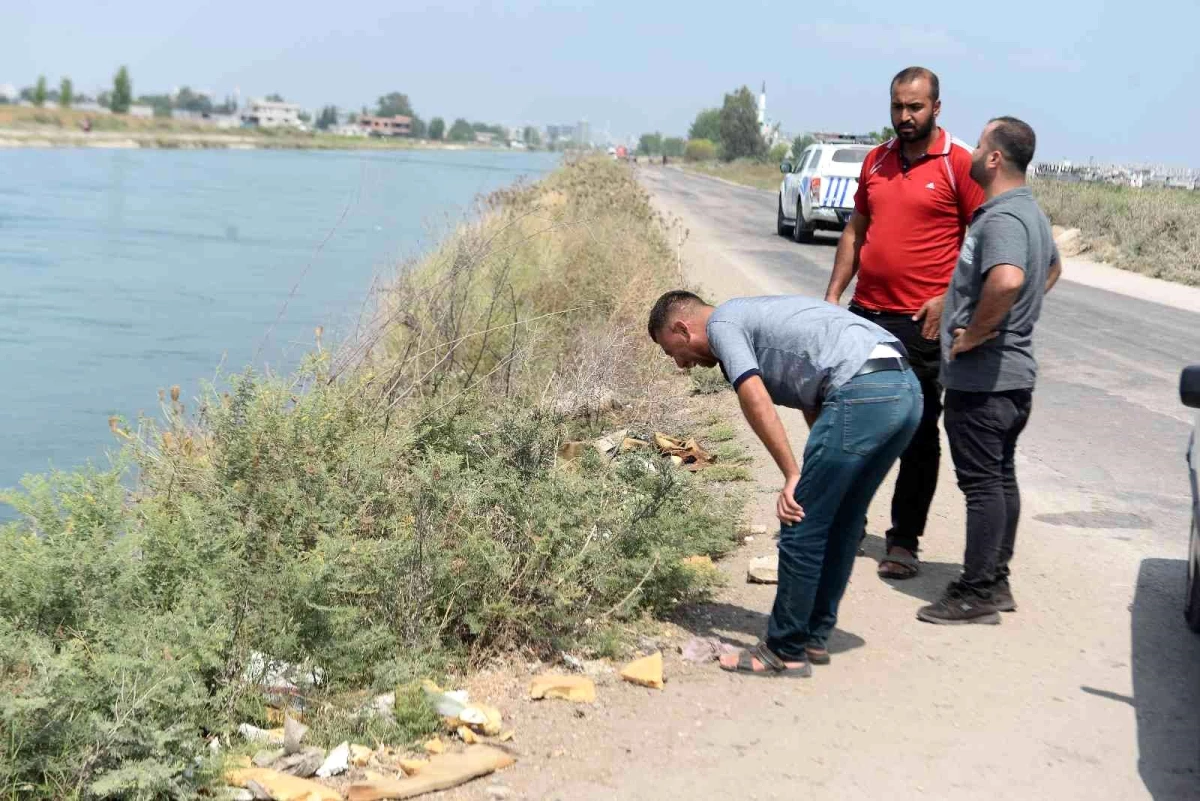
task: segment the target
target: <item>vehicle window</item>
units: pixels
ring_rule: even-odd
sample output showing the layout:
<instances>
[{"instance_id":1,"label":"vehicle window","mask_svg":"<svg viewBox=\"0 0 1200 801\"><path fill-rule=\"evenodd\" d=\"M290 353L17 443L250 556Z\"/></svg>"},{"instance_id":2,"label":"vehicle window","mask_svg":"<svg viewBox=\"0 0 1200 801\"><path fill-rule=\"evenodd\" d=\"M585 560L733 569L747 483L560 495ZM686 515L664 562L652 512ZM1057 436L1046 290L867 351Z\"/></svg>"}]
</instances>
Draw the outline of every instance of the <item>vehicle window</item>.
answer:
<instances>
[{"instance_id":1,"label":"vehicle window","mask_svg":"<svg viewBox=\"0 0 1200 801\"><path fill-rule=\"evenodd\" d=\"M843 163L863 163L868 150L858 149L843 148L835 151L832 158L832 162Z\"/></svg>"},{"instance_id":2,"label":"vehicle window","mask_svg":"<svg viewBox=\"0 0 1200 801\"><path fill-rule=\"evenodd\" d=\"M814 166L819 157L819 151L816 149L810 149L806 153L801 165L801 170L806 170Z\"/></svg>"},{"instance_id":3,"label":"vehicle window","mask_svg":"<svg viewBox=\"0 0 1200 801\"><path fill-rule=\"evenodd\" d=\"M807 150L798 157L793 170L794 173L800 173L804 168L810 154Z\"/></svg>"}]
</instances>

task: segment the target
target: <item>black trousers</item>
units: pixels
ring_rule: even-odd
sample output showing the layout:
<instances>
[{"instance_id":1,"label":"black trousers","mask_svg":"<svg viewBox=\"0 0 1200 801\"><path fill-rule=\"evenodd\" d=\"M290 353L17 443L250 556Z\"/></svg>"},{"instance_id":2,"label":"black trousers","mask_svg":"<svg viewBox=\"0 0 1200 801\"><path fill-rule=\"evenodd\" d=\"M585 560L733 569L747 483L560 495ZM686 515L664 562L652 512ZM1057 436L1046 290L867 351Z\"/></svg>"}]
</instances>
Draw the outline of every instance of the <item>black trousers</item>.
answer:
<instances>
[{"instance_id":1,"label":"black trousers","mask_svg":"<svg viewBox=\"0 0 1200 801\"><path fill-rule=\"evenodd\" d=\"M941 357L940 340L928 340L922 336L920 323L913 321L910 313L875 312L851 303L850 311L879 325L900 340L907 352L909 363L921 386L924 402L921 421L907 448L900 457L900 465L891 506L891 527L886 533L887 547L900 546L916 554L927 522L929 511L937 486L941 450L938 423L942 410L942 387L939 380Z\"/></svg>"},{"instance_id":2,"label":"black trousers","mask_svg":"<svg viewBox=\"0 0 1200 801\"><path fill-rule=\"evenodd\" d=\"M946 390L945 423L959 486L965 495L967 507L967 532L963 572L960 582L975 590L986 591L997 579L1007 579L1014 548L1020 513L1020 497L1015 470L1014 458L1017 441L1028 421L1032 403L1032 390L1022 389L1003 392L983 393Z\"/></svg>"}]
</instances>

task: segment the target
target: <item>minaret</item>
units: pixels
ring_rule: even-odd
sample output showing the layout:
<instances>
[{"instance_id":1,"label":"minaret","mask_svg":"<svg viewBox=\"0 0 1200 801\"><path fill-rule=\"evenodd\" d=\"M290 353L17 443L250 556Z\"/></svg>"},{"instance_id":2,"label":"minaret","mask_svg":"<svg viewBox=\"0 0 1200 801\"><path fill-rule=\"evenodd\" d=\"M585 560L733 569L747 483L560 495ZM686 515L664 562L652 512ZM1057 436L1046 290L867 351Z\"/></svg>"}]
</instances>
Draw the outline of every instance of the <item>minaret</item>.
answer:
<instances>
[{"instance_id":1,"label":"minaret","mask_svg":"<svg viewBox=\"0 0 1200 801\"><path fill-rule=\"evenodd\" d=\"M766 97L765 80L762 84L761 92L758 101L758 121L760 128L765 129L766 121Z\"/></svg>"}]
</instances>

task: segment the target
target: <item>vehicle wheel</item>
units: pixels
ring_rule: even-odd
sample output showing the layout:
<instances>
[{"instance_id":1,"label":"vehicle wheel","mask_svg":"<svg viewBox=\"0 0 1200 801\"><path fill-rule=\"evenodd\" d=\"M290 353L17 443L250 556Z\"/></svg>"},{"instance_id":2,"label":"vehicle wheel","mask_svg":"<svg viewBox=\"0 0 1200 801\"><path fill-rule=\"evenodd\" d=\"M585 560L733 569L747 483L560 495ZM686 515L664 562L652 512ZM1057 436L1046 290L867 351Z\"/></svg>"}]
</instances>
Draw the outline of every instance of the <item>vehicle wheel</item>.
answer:
<instances>
[{"instance_id":1,"label":"vehicle wheel","mask_svg":"<svg viewBox=\"0 0 1200 801\"><path fill-rule=\"evenodd\" d=\"M1197 540L1198 536L1197 523L1193 514L1190 537L1188 564L1187 568L1188 572L1186 599L1185 616L1188 626L1194 631L1200 633L1200 577L1196 573L1196 552L1200 544Z\"/></svg>"},{"instance_id":2,"label":"vehicle wheel","mask_svg":"<svg viewBox=\"0 0 1200 801\"><path fill-rule=\"evenodd\" d=\"M814 224L806 220L803 214L802 200L798 200L797 205L795 221L792 232L794 241L798 243L810 243L813 241L815 228Z\"/></svg>"},{"instance_id":3,"label":"vehicle wheel","mask_svg":"<svg viewBox=\"0 0 1200 801\"><path fill-rule=\"evenodd\" d=\"M782 211L782 200L780 196L777 206L777 234L780 236L788 236L792 233L793 226L788 224L787 223Z\"/></svg>"}]
</instances>

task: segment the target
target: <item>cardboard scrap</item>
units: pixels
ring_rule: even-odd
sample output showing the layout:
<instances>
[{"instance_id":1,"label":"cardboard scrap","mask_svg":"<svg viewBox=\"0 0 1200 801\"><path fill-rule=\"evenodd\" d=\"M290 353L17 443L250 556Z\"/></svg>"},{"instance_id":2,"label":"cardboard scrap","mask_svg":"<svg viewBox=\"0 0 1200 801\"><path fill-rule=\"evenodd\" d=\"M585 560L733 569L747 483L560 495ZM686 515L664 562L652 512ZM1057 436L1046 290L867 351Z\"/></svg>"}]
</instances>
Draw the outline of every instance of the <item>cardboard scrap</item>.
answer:
<instances>
[{"instance_id":1,"label":"cardboard scrap","mask_svg":"<svg viewBox=\"0 0 1200 801\"><path fill-rule=\"evenodd\" d=\"M238 768L226 773L225 779L231 785L248 789L254 789L249 785L254 784L267 792L273 801L342 801L342 795L336 791L317 782L289 775L267 768Z\"/></svg>"},{"instance_id":2,"label":"cardboard scrap","mask_svg":"<svg viewBox=\"0 0 1200 801\"><path fill-rule=\"evenodd\" d=\"M625 666L620 672L621 678L627 682L655 689L663 689L664 685L663 672L663 659L661 651L657 651L649 656L634 661Z\"/></svg>"},{"instance_id":3,"label":"cardboard scrap","mask_svg":"<svg viewBox=\"0 0 1200 801\"><path fill-rule=\"evenodd\" d=\"M549 674L533 678L530 687L530 699L559 699L584 703L592 703L596 700L595 684L591 679L584 676L568 676Z\"/></svg>"},{"instance_id":4,"label":"cardboard scrap","mask_svg":"<svg viewBox=\"0 0 1200 801\"><path fill-rule=\"evenodd\" d=\"M424 743L423 747L425 751L431 754L442 754L445 750L445 746L439 738L436 737Z\"/></svg>"},{"instance_id":5,"label":"cardboard scrap","mask_svg":"<svg viewBox=\"0 0 1200 801\"><path fill-rule=\"evenodd\" d=\"M716 461L716 457L703 450L697 443L695 439L681 440L657 432L653 435L655 445L663 455L670 457L673 463L690 471L700 470L710 465Z\"/></svg>"},{"instance_id":6,"label":"cardboard scrap","mask_svg":"<svg viewBox=\"0 0 1200 801\"><path fill-rule=\"evenodd\" d=\"M400 779L359 782L350 785L347 794L349 801L384 801L388 799L405 799L458 786L476 778L487 775L514 764L516 760L500 749L482 745L474 745L460 753L435 756L429 761L429 765L416 776Z\"/></svg>"}]
</instances>

